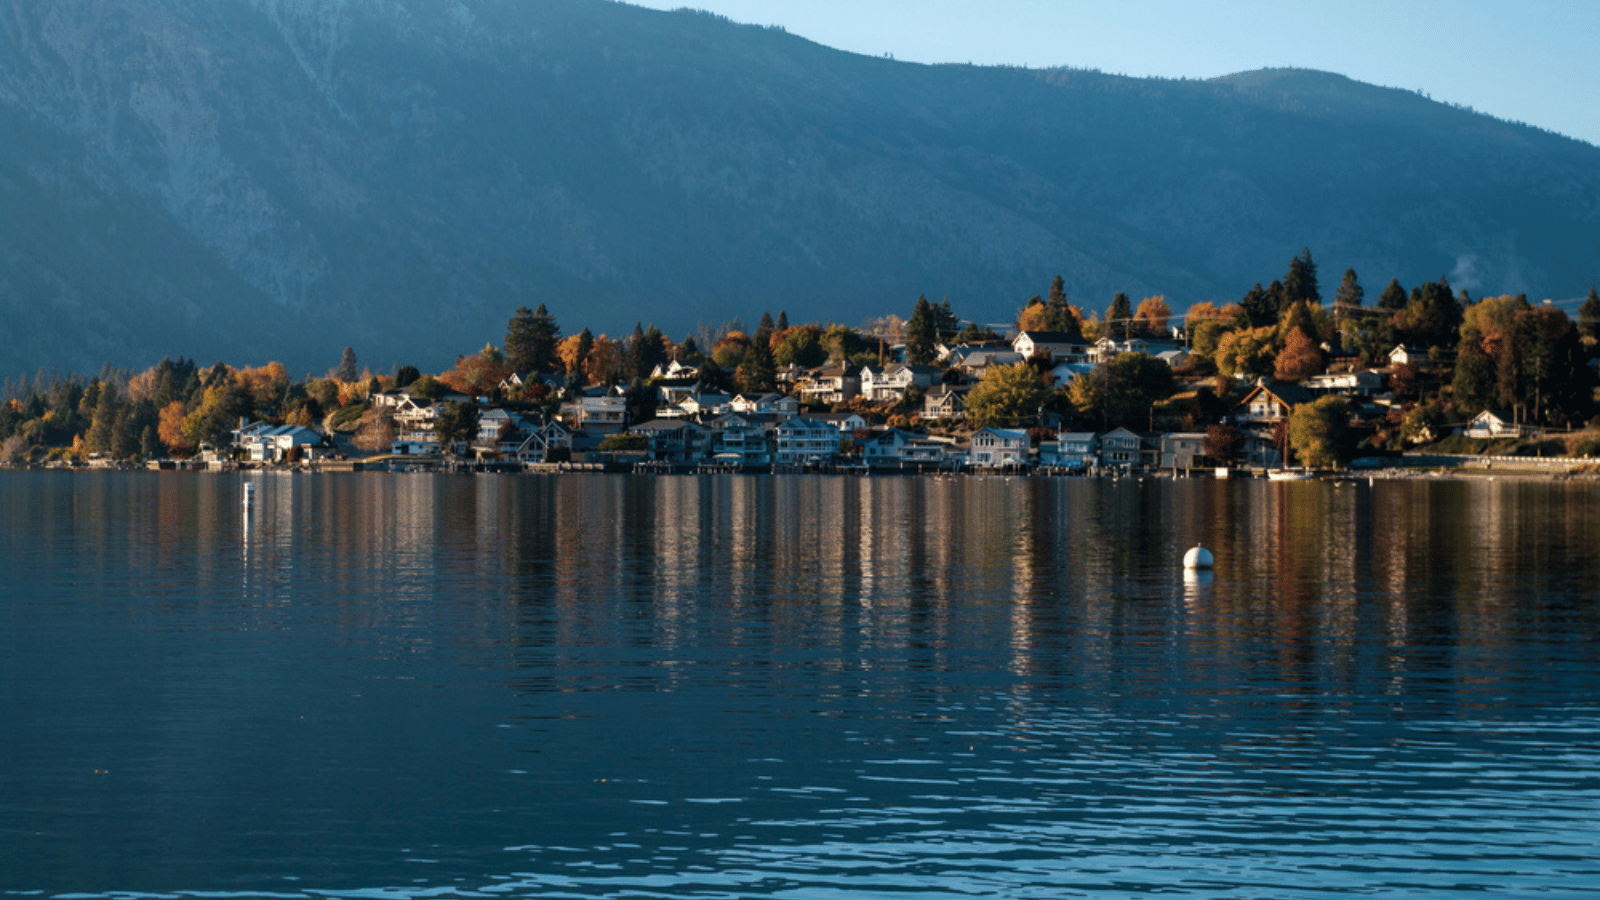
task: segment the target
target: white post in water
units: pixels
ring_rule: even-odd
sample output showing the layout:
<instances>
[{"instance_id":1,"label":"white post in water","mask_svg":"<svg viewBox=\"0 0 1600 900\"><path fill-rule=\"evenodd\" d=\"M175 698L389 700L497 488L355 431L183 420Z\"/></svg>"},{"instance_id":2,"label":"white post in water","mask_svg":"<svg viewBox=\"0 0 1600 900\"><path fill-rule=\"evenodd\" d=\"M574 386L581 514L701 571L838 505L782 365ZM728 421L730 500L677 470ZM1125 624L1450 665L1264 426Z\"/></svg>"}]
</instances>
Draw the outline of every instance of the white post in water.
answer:
<instances>
[{"instance_id":1,"label":"white post in water","mask_svg":"<svg viewBox=\"0 0 1600 900\"><path fill-rule=\"evenodd\" d=\"M245 482L243 492L243 506L246 510L253 508L255 496L255 486L254 482Z\"/></svg>"},{"instance_id":2,"label":"white post in water","mask_svg":"<svg viewBox=\"0 0 1600 900\"><path fill-rule=\"evenodd\" d=\"M1191 570L1201 569L1208 570L1213 567L1213 557L1210 551L1198 544L1188 550L1183 559L1184 568Z\"/></svg>"}]
</instances>

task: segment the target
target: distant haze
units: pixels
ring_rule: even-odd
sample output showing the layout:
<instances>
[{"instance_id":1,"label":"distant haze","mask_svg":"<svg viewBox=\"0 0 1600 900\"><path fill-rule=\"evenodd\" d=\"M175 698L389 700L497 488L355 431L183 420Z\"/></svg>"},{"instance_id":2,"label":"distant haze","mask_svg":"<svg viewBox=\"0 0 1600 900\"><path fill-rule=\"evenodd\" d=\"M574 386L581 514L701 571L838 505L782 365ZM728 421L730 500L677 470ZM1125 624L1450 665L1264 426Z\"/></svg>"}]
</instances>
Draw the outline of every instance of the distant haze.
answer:
<instances>
[{"instance_id":1,"label":"distant haze","mask_svg":"<svg viewBox=\"0 0 1600 900\"><path fill-rule=\"evenodd\" d=\"M960 317L1004 322L1060 273L1072 302L1098 312L1121 290L1135 299L1162 293L1177 311L1199 300L1227 303L1283 274L1291 257L1310 246L1327 296L1351 266L1374 297L1392 277L1409 286L1446 275L1475 292L1575 298L1600 278L1600 147L1337 75L1279 68L1206 81L1150 80L1083 71L912 64L839 51L779 30L604 2L415 4L149 0L136 4L0 2L0 374L51 364L66 370L148 366L166 354L251 364L278 358L295 374L331 368L347 344L378 371L403 362L434 371L502 336L515 308L545 303L569 334L584 327L618 336L652 321L676 339L696 326L786 310L791 321L843 321L909 311L918 295L950 300Z\"/></svg>"}]
</instances>

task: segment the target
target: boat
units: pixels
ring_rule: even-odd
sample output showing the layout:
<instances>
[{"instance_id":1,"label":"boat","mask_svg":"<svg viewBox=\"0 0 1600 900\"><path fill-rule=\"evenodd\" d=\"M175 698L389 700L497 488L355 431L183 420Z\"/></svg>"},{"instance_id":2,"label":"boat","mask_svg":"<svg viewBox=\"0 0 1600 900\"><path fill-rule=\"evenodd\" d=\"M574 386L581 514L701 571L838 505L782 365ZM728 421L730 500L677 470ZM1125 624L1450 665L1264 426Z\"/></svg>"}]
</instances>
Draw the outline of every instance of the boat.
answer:
<instances>
[{"instance_id":1,"label":"boat","mask_svg":"<svg viewBox=\"0 0 1600 900\"><path fill-rule=\"evenodd\" d=\"M1281 470L1269 470L1267 474L1268 481L1299 481L1310 480L1311 476L1309 472L1283 469Z\"/></svg>"}]
</instances>

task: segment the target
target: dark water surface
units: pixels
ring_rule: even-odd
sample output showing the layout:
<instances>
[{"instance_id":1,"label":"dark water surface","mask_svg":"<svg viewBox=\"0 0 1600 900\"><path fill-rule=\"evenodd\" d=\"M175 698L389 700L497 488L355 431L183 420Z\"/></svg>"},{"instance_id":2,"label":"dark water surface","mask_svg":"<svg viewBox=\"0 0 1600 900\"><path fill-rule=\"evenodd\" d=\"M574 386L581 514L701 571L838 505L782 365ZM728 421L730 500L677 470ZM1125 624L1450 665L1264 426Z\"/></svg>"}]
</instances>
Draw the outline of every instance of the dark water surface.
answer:
<instances>
[{"instance_id":1,"label":"dark water surface","mask_svg":"<svg viewBox=\"0 0 1600 900\"><path fill-rule=\"evenodd\" d=\"M1051 897L1594 896L1600 893L1600 486L1501 481L1317 483L788 477L257 475L258 508L241 512L242 476L171 473L0 473L0 893L116 897ZM1215 576L1187 581L1178 560L1198 540L1216 553Z\"/></svg>"}]
</instances>

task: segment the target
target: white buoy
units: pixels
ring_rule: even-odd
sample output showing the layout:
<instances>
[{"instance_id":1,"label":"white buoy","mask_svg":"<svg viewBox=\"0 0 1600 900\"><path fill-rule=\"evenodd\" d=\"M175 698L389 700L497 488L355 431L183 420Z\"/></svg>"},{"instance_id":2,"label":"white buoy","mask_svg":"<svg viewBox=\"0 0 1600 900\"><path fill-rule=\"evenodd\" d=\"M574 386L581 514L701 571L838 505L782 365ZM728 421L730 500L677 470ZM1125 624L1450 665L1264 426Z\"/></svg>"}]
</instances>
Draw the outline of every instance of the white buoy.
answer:
<instances>
[{"instance_id":1,"label":"white buoy","mask_svg":"<svg viewBox=\"0 0 1600 900\"><path fill-rule=\"evenodd\" d=\"M252 481L244 483L243 501L243 505L245 509L253 508L254 504L255 490L255 485Z\"/></svg>"},{"instance_id":2,"label":"white buoy","mask_svg":"<svg viewBox=\"0 0 1600 900\"><path fill-rule=\"evenodd\" d=\"M1213 566L1213 555L1201 545L1196 545L1187 551L1183 559L1184 568L1189 570L1202 569L1210 570Z\"/></svg>"}]
</instances>

